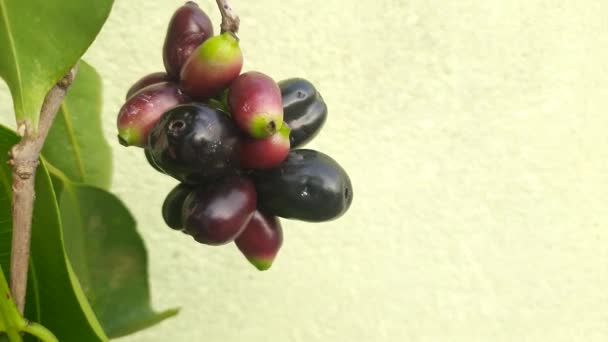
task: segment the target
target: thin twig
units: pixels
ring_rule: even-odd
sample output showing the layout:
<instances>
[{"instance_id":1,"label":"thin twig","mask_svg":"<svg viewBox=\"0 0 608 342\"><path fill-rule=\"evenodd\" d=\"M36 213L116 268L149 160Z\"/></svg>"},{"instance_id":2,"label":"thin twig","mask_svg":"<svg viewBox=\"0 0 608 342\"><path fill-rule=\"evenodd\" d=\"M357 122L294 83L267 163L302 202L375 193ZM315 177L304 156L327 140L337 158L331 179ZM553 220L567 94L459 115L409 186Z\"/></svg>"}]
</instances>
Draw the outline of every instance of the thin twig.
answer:
<instances>
[{"instance_id":1,"label":"thin twig","mask_svg":"<svg viewBox=\"0 0 608 342\"><path fill-rule=\"evenodd\" d=\"M29 262L32 218L35 195L34 187L36 170L39 163L40 152L61 104L77 72L77 65L49 91L42 105L38 130L34 130L29 122L19 122L17 131L23 135L21 141L12 147L9 153L9 163L12 168L12 210L13 222L11 256L11 291L19 312L23 314L27 284L27 279Z\"/></svg>"},{"instance_id":2,"label":"thin twig","mask_svg":"<svg viewBox=\"0 0 608 342\"><path fill-rule=\"evenodd\" d=\"M232 9L227 0L216 0L219 9L221 13L222 18L221 27L221 33L227 32L231 32L235 35L239 29L240 20L239 18Z\"/></svg>"}]
</instances>

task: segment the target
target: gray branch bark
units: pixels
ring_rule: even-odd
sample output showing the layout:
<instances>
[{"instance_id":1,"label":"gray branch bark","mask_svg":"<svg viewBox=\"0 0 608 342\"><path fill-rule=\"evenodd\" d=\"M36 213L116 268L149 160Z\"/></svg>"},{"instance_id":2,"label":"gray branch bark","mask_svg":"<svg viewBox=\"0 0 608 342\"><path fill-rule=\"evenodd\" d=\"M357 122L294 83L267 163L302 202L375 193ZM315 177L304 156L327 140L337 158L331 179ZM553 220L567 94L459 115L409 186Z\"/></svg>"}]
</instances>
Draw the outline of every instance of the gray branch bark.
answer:
<instances>
[{"instance_id":1,"label":"gray branch bark","mask_svg":"<svg viewBox=\"0 0 608 342\"><path fill-rule=\"evenodd\" d=\"M40 152L61 104L77 72L77 65L51 89L45 98L41 109L38 129L34 130L29 122L19 122L17 130L22 136L21 141L12 147L9 153L9 163L12 168L12 214L13 220L11 256L11 291L19 312L23 314L27 284L27 279L29 263L32 218L35 196L35 176L39 161Z\"/></svg>"}]
</instances>

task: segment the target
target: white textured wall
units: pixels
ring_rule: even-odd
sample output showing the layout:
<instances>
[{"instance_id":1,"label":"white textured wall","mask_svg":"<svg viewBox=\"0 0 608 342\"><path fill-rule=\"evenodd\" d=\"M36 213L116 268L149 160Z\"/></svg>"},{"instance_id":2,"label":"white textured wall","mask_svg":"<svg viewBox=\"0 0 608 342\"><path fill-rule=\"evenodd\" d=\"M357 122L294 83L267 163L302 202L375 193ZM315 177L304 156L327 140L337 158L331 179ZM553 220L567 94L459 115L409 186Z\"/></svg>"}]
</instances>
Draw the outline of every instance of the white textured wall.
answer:
<instances>
[{"instance_id":1,"label":"white textured wall","mask_svg":"<svg viewBox=\"0 0 608 342\"><path fill-rule=\"evenodd\" d=\"M350 212L338 221L317 225L285 221L285 244L272 270L262 273L255 271L232 245L213 248L195 244L190 238L163 227L159 206L175 182L149 169L140 150L120 147L115 140L115 116L128 86L141 75L162 69L161 50L167 20L181 1L117 0L109 21L85 58L103 74L105 88L104 129L114 148L115 166L114 190L129 205L137 219L149 251L153 299L156 307L182 306L180 317L121 341L309 341L608 341L608 19L608 4L603 0L531 0L490 1L386 0L338 1L311 0L232 0L242 19L241 36L246 70L261 70L279 79L300 75L315 82L329 104L329 120L322 134L309 146L328 152L350 172L356 196ZM4 86L0 91L0 112L11 114L11 105ZM219 24L219 15L211 0L199 2Z\"/></svg>"}]
</instances>

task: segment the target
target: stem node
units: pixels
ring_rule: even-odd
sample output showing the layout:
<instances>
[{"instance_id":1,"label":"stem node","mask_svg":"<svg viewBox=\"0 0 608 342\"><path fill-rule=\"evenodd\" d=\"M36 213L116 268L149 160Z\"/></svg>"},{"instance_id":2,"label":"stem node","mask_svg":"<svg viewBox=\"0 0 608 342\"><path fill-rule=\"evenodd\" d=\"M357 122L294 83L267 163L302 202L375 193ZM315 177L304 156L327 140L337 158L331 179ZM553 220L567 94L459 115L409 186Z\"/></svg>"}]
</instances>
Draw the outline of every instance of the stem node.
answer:
<instances>
[{"instance_id":1,"label":"stem node","mask_svg":"<svg viewBox=\"0 0 608 342\"><path fill-rule=\"evenodd\" d=\"M216 0L219 9L221 13L222 19L221 26L220 24L221 29L221 33L230 32L234 34L238 33L240 22L240 18L235 13L229 4L227 0Z\"/></svg>"},{"instance_id":2,"label":"stem node","mask_svg":"<svg viewBox=\"0 0 608 342\"><path fill-rule=\"evenodd\" d=\"M12 213L13 223L11 253L11 291L18 310L23 314L27 284L27 278L29 262L32 218L35 195L34 187L36 170L39 164L40 152L61 104L77 72L77 64L69 73L58 82L48 93L41 108L39 126L37 130L33 130L29 121L22 121L18 123L17 131L22 138L19 143L13 146L9 152L9 164L12 168Z\"/></svg>"}]
</instances>

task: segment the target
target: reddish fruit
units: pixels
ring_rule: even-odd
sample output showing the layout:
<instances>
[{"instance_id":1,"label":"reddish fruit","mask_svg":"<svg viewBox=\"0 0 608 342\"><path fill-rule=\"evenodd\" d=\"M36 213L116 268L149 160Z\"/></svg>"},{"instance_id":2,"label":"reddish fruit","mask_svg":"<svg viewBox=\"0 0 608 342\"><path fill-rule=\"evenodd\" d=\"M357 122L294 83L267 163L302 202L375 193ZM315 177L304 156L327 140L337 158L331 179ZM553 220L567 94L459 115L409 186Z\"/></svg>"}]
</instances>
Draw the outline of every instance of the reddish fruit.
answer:
<instances>
[{"instance_id":1,"label":"reddish fruit","mask_svg":"<svg viewBox=\"0 0 608 342\"><path fill-rule=\"evenodd\" d=\"M253 169L267 169L276 167L282 163L288 155L290 148L290 128L284 123L280 130L271 136L266 138L258 139L246 137L241 140L239 147L239 160L242 167Z\"/></svg>"},{"instance_id":2,"label":"reddish fruit","mask_svg":"<svg viewBox=\"0 0 608 342\"><path fill-rule=\"evenodd\" d=\"M252 264L260 271L266 270L270 268L278 252L282 245L283 239L283 234L281 225L277 217L262 213L257 209L243 232L235 239L235 243L239 249L248 260Z\"/></svg>"},{"instance_id":3,"label":"reddish fruit","mask_svg":"<svg viewBox=\"0 0 608 342\"><path fill-rule=\"evenodd\" d=\"M245 228L254 213L257 203L257 197L254 185L247 177L231 176L220 181L199 187L186 197L182 209L182 221L185 232L192 236L197 242L210 245L221 245L233 241Z\"/></svg>"},{"instance_id":4,"label":"reddish fruit","mask_svg":"<svg viewBox=\"0 0 608 342\"><path fill-rule=\"evenodd\" d=\"M238 126L252 137L257 138L264 138L272 135L281 127L283 120L283 110L281 92L275 81L271 78L263 73L252 71L240 75L230 86L228 96L228 106L233 117Z\"/></svg>"},{"instance_id":5,"label":"reddish fruit","mask_svg":"<svg viewBox=\"0 0 608 342\"><path fill-rule=\"evenodd\" d=\"M184 5L177 9L169 23L163 49L163 61L168 74L175 79L179 78L180 71L184 63L196 48L209 38L213 36L213 29L211 21L205 12L203 12L196 3L189 1Z\"/></svg>"},{"instance_id":6,"label":"reddish fruit","mask_svg":"<svg viewBox=\"0 0 608 342\"><path fill-rule=\"evenodd\" d=\"M142 89L129 98L120 110L117 118L118 136L120 143L126 146L135 146L144 147L147 142L149 132L152 127L164 112L177 105L190 101L189 97L183 93L176 83L164 82L151 85Z\"/></svg>"},{"instance_id":7,"label":"reddish fruit","mask_svg":"<svg viewBox=\"0 0 608 342\"><path fill-rule=\"evenodd\" d=\"M192 53L183 66L180 75L180 81L183 88L189 95L199 98L209 98L219 94L225 88L239 75L243 64L243 58L237 38L231 32L227 32L222 34L208 39Z\"/></svg>"},{"instance_id":8,"label":"reddish fruit","mask_svg":"<svg viewBox=\"0 0 608 342\"><path fill-rule=\"evenodd\" d=\"M167 82L171 80L168 74L164 72L155 72L157 73L152 73L145 76L140 79L131 86L126 95L126 99L129 99L132 95L136 93L140 90L153 84Z\"/></svg>"}]
</instances>

